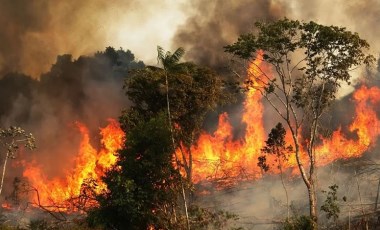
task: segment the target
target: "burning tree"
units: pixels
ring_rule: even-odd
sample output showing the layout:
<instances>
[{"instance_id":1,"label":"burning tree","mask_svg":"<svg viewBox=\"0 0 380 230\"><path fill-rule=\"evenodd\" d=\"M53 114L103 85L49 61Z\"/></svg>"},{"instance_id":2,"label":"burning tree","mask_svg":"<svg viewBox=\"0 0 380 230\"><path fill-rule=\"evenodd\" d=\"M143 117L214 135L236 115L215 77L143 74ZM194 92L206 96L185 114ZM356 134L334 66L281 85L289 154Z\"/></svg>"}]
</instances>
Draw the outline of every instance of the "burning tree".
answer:
<instances>
[{"instance_id":1,"label":"burning tree","mask_svg":"<svg viewBox=\"0 0 380 230\"><path fill-rule=\"evenodd\" d=\"M223 91L222 82L212 70L189 63L179 63L180 55L174 56L169 52L163 54L161 49L161 62L163 62L163 68L150 66L132 71L130 77L126 79L125 87L127 96L134 103L128 110L124 111L120 119L121 125L126 135L126 140L123 149L119 151L116 165L105 176L104 180L109 190L97 197L100 207L90 211L89 219L95 224L103 223L108 227L135 229L178 229L188 224L182 215L184 211L178 203L178 199L183 193L183 186L189 189L191 184L192 160L191 151L183 151L175 157L175 150L179 148L189 148L200 134L203 122L207 112L217 106L228 95Z\"/></svg>"},{"instance_id":2,"label":"burning tree","mask_svg":"<svg viewBox=\"0 0 380 230\"><path fill-rule=\"evenodd\" d=\"M167 123L166 117L162 114L147 121L142 120L128 131L125 146L118 154L118 160L115 166L104 176L104 181L107 185L107 191L97 197L100 207L91 211L89 215L90 222L103 225L107 228L120 229L148 229L153 226L158 229L170 229L177 228L179 223L177 209L177 199L179 192L179 174L172 164L172 154L170 140L170 133Z\"/></svg>"},{"instance_id":3,"label":"burning tree","mask_svg":"<svg viewBox=\"0 0 380 230\"><path fill-rule=\"evenodd\" d=\"M235 43L225 47L225 51L254 64L253 59L259 59L273 67L274 75L257 66L257 73L252 73L254 78L245 83L247 88L255 88L263 95L285 123L290 132L299 171L308 191L310 214L313 229L317 229L316 177L315 173L316 161L315 145L320 139L319 129L322 117L335 98L338 90L343 82L350 84L352 70L363 63L368 65L374 60L373 56L365 54L364 50L368 49L369 45L365 40L361 39L357 33L353 33L341 27L320 25L314 22L303 22L285 19L269 23L256 22L257 29L255 33L242 34ZM308 162L300 160L304 153Z\"/></svg>"}]
</instances>

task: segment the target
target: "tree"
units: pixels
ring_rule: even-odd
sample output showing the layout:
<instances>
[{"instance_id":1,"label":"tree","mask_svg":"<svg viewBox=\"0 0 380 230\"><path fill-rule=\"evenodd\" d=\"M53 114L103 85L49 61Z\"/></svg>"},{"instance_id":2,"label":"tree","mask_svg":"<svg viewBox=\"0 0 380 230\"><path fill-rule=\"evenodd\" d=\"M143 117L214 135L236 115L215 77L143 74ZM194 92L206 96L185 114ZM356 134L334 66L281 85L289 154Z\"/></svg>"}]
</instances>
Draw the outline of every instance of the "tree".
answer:
<instances>
[{"instance_id":1,"label":"tree","mask_svg":"<svg viewBox=\"0 0 380 230\"><path fill-rule=\"evenodd\" d=\"M321 191L326 194L326 199L321 207L321 210L325 212L326 214L327 219L330 220L332 217L334 222L336 222L339 217L340 212L340 208L337 202L338 201L337 192L339 186L335 184L328 187L330 191Z\"/></svg>"},{"instance_id":2,"label":"tree","mask_svg":"<svg viewBox=\"0 0 380 230\"><path fill-rule=\"evenodd\" d=\"M166 71L165 69L149 66L144 69L131 71L131 76L127 79L125 84L126 92L129 98L134 104L129 110L124 112L122 116L122 125L127 131L129 126L133 126L139 119L148 119L158 113L165 111L170 112L170 118L174 140L173 150L179 148L183 150L178 157L185 172L187 181L191 183L192 173L192 155L190 151L190 147L198 138L202 130L203 122L207 113L221 104L228 102L230 95L223 87L223 83L216 73L210 69L186 62L177 64L174 71ZM168 101L170 101L170 105L168 110ZM167 78L168 84L165 83Z\"/></svg>"},{"instance_id":3,"label":"tree","mask_svg":"<svg viewBox=\"0 0 380 230\"><path fill-rule=\"evenodd\" d=\"M316 165L315 145L319 142L319 128L322 117L331 103L335 99L335 95L343 82L350 83L351 71L361 64L370 64L374 60L373 56L365 54L365 50L369 48L369 44L365 40L361 39L357 33L353 33L341 27L320 25L314 22L303 22L286 19L268 23L256 22L257 33L249 33L241 35L235 43L225 47L225 51L245 60L249 61L253 59L258 58L272 66L273 74L268 73L259 67L254 80L257 84L253 82L246 82L247 88L255 88L260 91L284 122L291 133L296 158L299 171L308 191L310 214L313 224L313 229L317 229L317 204L315 187L316 183L315 169ZM302 149L306 149L305 161L301 161Z\"/></svg>"},{"instance_id":4,"label":"tree","mask_svg":"<svg viewBox=\"0 0 380 230\"><path fill-rule=\"evenodd\" d=\"M27 148L31 150L35 148L35 140L32 134L27 134L24 130L19 127L16 127L12 126L6 129L0 129L0 143L1 147L5 150L5 156L4 160L1 180L0 189L0 194L1 194L3 187L6 169L8 159L13 159L17 156L15 155L17 151L22 145Z\"/></svg>"},{"instance_id":5,"label":"tree","mask_svg":"<svg viewBox=\"0 0 380 230\"><path fill-rule=\"evenodd\" d=\"M201 67L191 63L178 63L175 68L165 64L163 68L149 66L131 71L125 83L126 94L133 105L122 113L120 120L121 125L126 135L125 145L118 155L118 160L115 167L109 171L104 179L108 189L98 197L99 207L89 212L89 221L94 224L103 223L109 228L124 229L144 229L151 227L158 229L178 229L188 227L187 218L183 213L187 210L178 206L178 198L184 194L183 185L187 189L191 181L190 176L189 155L176 156L175 151L181 144L186 145L191 142L189 138L195 138L200 131L206 113L217 105L224 97L222 82L214 72L207 68ZM167 58L173 56L167 52ZM187 177L184 181L182 173ZM166 63L166 58L161 59Z\"/></svg>"},{"instance_id":6,"label":"tree","mask_svg":"<svg viewBox=\"0 0 380 230\"><path fill-rule=\"evenodd\" d=\"M99 207L90 211L89 219L92 224L100 224L107 228L118 229L147 229L151 227L155 229L173 229L178 228L178 224L181 220L177 220L176 205L178 195L180 190L178 185L180 176L178 172L174 167L172 156L172 152L169 127L166 118L166 114L162 113L156 117L152 118L148 121L141 121L127 133L125 146L118 154L118 160L116 164L106 175L103 179L107 186L108 190L104 193L97 197L99 203Z\"/></svg>"},{"instance_id":7,"label":"tree","mask_svg":"<svg viewBox=\"0 0 380 230\"><path fill-rule=\"evenodd\" d=\"M286 146L285 138L286 132L282 124L283 123L278 123L275 128L273 128L269 134L268 139L265 141L266 145L262 149L263 154L270 154L275 156L277 163L276 167L280 170L280 174L282 185L284 189L286 197L287 215L287 219L291 218L290 217L289 206L289 201L288 192L285 184L284 177L283 166L283 162L288 160L289 155L293 150L292 146ZM266 160L266 155L258 157L258 166L264 170L264 171L268 171L270 167Z\"/></svg>"},{"instance_id":8,"label":"tree","mask_svg":"<svg viewBox=\"0 0 380 230\"><path fill-rule=\"evenodd\" d=\"M176 147L173 133L171 113L170 107L169 92L168 73L173 71L174 72L179 65L179 61L185 53L184 49L181 47L176 50L173 54L168 50L164 55L164 51L162 47L158 46L157 49L158 54L157 58L158 62L162 64L165 74L166 96L167 111L169 127L172 144L172 148L178 168L179 170L180 162L176 152ZM182 196L184 203L185 212L187 224L187 229L190 230L190 226L189 219L186 195L184 187L182 180L180 182L181 184Z\"/></svg>"},{"instance_id":9,"label":"tree","mask_svg":"<svg viewBox=\"0 0 380 230\"><path fill-rule=\"evenodd\" d=\"M172 54L168 51L164 56L163 51L159 46L158 51L158 56L163 68L149 66L144 69L131 72L131 76L126 82L127 95L134 104L123 116L124 125L128 130L128 126L132 126L141 119L148 119L156 114L165 111L168 116L168 121L170 129L171 141L171 145L177 167L177 169L185 173L185 181L181 180L182 192L187 220L188 220L186 194L189 194L189 188L191 187L192 167L193 160L190 148L200 133L206 113L215 108L220 103L226 101L228 94L223 92L222 82L214 72L207 68L198 66L192 63L179 63L179 60L183 53L182 49L178 49Z\"/></svg>"}]
</instances>

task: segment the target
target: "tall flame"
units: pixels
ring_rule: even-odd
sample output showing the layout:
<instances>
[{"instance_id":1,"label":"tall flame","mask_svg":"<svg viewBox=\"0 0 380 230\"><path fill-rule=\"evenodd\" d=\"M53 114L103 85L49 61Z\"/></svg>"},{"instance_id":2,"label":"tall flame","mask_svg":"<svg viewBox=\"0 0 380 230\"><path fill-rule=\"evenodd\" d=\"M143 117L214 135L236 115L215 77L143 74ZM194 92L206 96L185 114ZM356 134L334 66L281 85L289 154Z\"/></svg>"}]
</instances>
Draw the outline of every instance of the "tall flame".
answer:
<instances>
[{"instance_id":1,"label":"tall flame","mask_svg":"<svg viewBox=\"0 0 380 230\"><path fill-rule=\"evenodd\" d=\"M232 177L235 181L244 180L249 180L254 179L260 176L260 170L257 166L258 158L265 139L265 132L262 124L263 116L263 106L261 102L262 96L260 92L254 87L260 85L255 80L254 76L258 77L258 73L270 71L262 63L261 53L258 53L259 57L250 64L248 71L248 80L254 84L248 92L245 100L242 119L246 126L245 135L242 139L235 140L232 127L228 120L230 120L226 112L219 116L219 125L214 133L210 134L203 132L195 145L191 147L190 151L194 158L193 175L193 181L196 183L208 179L218 179L219 181L228 183Z\"/></svg>"},{"instance_id":2,"label":"tall flame","mask_svg":"<svg viewBox=\"0 0 380 230\"><path fill-rule=\"evenodd\" d=\"M267 136L263 124L263 113L262 94L255 88L261 84L256 81L258 74L264 72L270 75L270 70L262 61L262 51L255 60L251 63L247 72L248 79L252 85L248 91L243 106L242 122L246 125L244 135L240 138L234 137L233 128L229 121L228 113L224 113L219 116L219 123L215 132L210 134L203 131L195 145L191 146L190 151L193 157L192 178L194 183L211 180L217 180L219 186L229 186L240 181L256 179L262 177L262 170L256 165ZM38 190L41 204L60 204L71 198L79 195L84 181L88 178L94 179L98 185L98 192L106 187L100 180L107 169L111 167L117 160L115 153L123 144L124 134L115 120L110 120L108 126L100 130L102 147L98 152L90 143L89 131L84 125L78 122L77 126L82 136L79 150L75 162L75 167L67 171L65 176L61 178L47 178L43 171L41 166L34 163L27 163L23 176L27 178L32 186ZM360 156L374 145L380 133L380 122L375 111L376 106L379 106L380 98L380 89L376 87L369 88L362 86L354 92L352 100L356 106L354 118L348 129L355 138L347 138L340 128L332 133L331 138L321 138L321 144L315 150L317 157L317 165L322 166L339 159L346 159ZM287 161L283 161L283 169L287 168L296 171L297 164L293 153ZM267 161L271 164L275 164L275 156L268 156ZM279 169L275 167L270 167L271 173L279 173ZM307 155L303 153L301 157L302 162L307 162ZM180 157L180 150L177 150Z\"/></svg>"},{"instance_id":3,"label":"tall flame","mask_svg":"<svg viewBox=\"0 0 380 230\"><path fill-rule=\"evenodd\" d=\"M64 203L68 200L79 196L81 191L82 185L86 179L92 178L97 184L97 192L98 192L106 188L105 184L101 182L101 178L107 169L111 167L116 161L115 152L122 147L124 134L116 120L109 119L109 124L104 128L100 129L102 149L98 151L91 145L90 141L89 130L81 123L77 122L76 125L81 134L82 138L77 155L75 159L75 168L66 171L66 175L63 177L48 178L43 171L43 167L34 162L27 164L23 173L23 176L27 178L30 185L38 191L38 197L35 193L34 203L44 206L50 206L54 204L58 206Z\"/></svg>"},{"instance_id":4,"label":"tall flame","mask_svg":"<svg viewBox=\"0 0 380 230\"><path fill-rule=\"evenodd\" d=\"M253 85L247 93L244 105L242 120L246 125L245 135L240 139L234 140L233 137L232 127L228 120L228 115L224 112L219 118L219 124L214 134L202 133L199 139L194 146L190 150L194 160L193 169L193 180L195 183L210 179L214 179L223 186L243 180L249 180L262 177L262 170L257 166L258 158L261 154L261 149L265 143L266 137L263 124L263 110L262 97L259 91L255 89L255 86L259 86L260 82L256 82L254 76L264 72L271 75L270 69L263 64L261 57L262 53L258 53L258 58L251 63L248 69L248 79ZM356 134L357 138L351 139L346 136L342 133L341 128L333 132L331 138L321 138L321 144L316 147L317 166L322 166L340 159L346 159L354 157L359 157L371 147L375 142L380 133L379 119L374 109L378 106L380 99L380 89L376 87L368 88L362 85L353 95L352 99L356 106L354 118L349 127L349 131ZM297 162L293 153L286 162L285 160L282 164L283 169L289 168L296 172ZM276 165L274 156L267 156L267 160L269 164ZM302 162L308 162L306 153L300 153ZM270 173L279 173L278 167L271 167ZM288 130L286 140L292 145Z\"/></svg>"},{"instance_id":5,"label":"tall flame","mask_svg":"<svg viewBox=\"0 0 380 230\"><path fill-rule=\"evenodd\" d=\"M376 87L368 88L366 86L362 86L354 92L353 98L355 105L355 118L349 127L349 131L356 134L357 138L355 140L349 139L343 135L340 128L337 131L333 132L331 139L327 139L323 140L323 144L317 148L318 160L318 165L325 165L337 159L345 159L353 157L359 157L372 146L375 144L376 140L380 133L380 124L375 109L380 101L380 89Z\"/></svg>"}]
</instances>

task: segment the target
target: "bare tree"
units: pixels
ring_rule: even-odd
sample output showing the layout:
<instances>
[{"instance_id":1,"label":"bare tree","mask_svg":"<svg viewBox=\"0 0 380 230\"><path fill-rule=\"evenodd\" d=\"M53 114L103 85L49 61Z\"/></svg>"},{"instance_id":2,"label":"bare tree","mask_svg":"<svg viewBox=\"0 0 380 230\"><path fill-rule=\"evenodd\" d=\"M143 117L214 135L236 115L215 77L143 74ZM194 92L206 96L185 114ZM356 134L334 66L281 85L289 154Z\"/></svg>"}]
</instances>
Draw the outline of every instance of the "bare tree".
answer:
<instances>
[{"instance_id":1,"label":"bare tree","mask_svg":"<svg viewBox=\"0 0 380 230\"><path fill-rule=\"evenodd\" d=\"M8 159L12 159L16 158L16 154L21 145L31 150L35 148L35 140L32 134L31 133L27 134L23 129L19 127L14 127L12 126L6 129L0 129L0 143L1 147L5 150L5 156L4 160L1 180L0 187L0 195L2 192L4 181Z\"/></svg>"},{"instance_id":2,"label":"bare tree","mask_svg":"<svg viewBox=\"0 0 380 230\"><path fill-rule=\"evenodd\" d=\"M253 79L245 83L248 88L253 88L261 93L285 123L291 134L296 159L299 171L308 191L311 223L313 229L317 229L316 173L315 175L316 161L315 147L320 135L319 130L321 118L331 103L335 99L335 95L343 82L350 83L351 71L362 64L370 64L375 58L371 55L366 55L363 50L368 49L369 45L365 40L361 39L357 33L352 33L344 28L333 26L324 26L311 21L307 23L286 19L268 23L256 22L257 32L241 35L234 44L226 46L225 50L255 65L257 70L252 73ZM268 64L272 67L270 72L255 63L252 59L258 59ZM300 152L305 148L305 153ZM305 158L300 156L305 154Z\"/></svg>"}]
</instances>

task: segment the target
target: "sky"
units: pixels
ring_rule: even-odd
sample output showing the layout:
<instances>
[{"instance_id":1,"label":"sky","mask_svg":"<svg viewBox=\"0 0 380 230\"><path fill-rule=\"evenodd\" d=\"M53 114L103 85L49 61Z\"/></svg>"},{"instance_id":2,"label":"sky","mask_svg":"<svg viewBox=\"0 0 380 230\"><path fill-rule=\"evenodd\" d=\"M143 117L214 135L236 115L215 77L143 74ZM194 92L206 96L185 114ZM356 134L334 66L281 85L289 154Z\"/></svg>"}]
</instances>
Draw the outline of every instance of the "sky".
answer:
<instances>
[{"instance_id":1,"label":"sky","mask_svg":"<svg viewBox=\"0 0 380 230\"><path fill-rule=\"evenodd\" d=\"M109 46L119 48L130 49L138 59L150 64L156 64L156 48L158 44L169 51L181 46L187 50L187 59L217 68L223 61L223 46L233 42L239 34L250 31L255 20L272 20L284 17L308 21L313 20L323 24L344 26L353 31L357 32L370 42L375 55L379 53L380 47L376 39L380 36L380 30L375 30L380 22L380 1L376 0L363 1L359 0L344 1L314 0L307 1L299 0L236 0L232 1L222 0L155 0L84 0L80 1L70 0L59 1L41 0L37 1L21 0L0 0L0 23L3 27L0 37L0 75L5 72L14 71L23 72L36 78L42 73L48 71L58 55L69 53L77 58L81 55L90 55Z\"/></svg>"}]
</instances>

